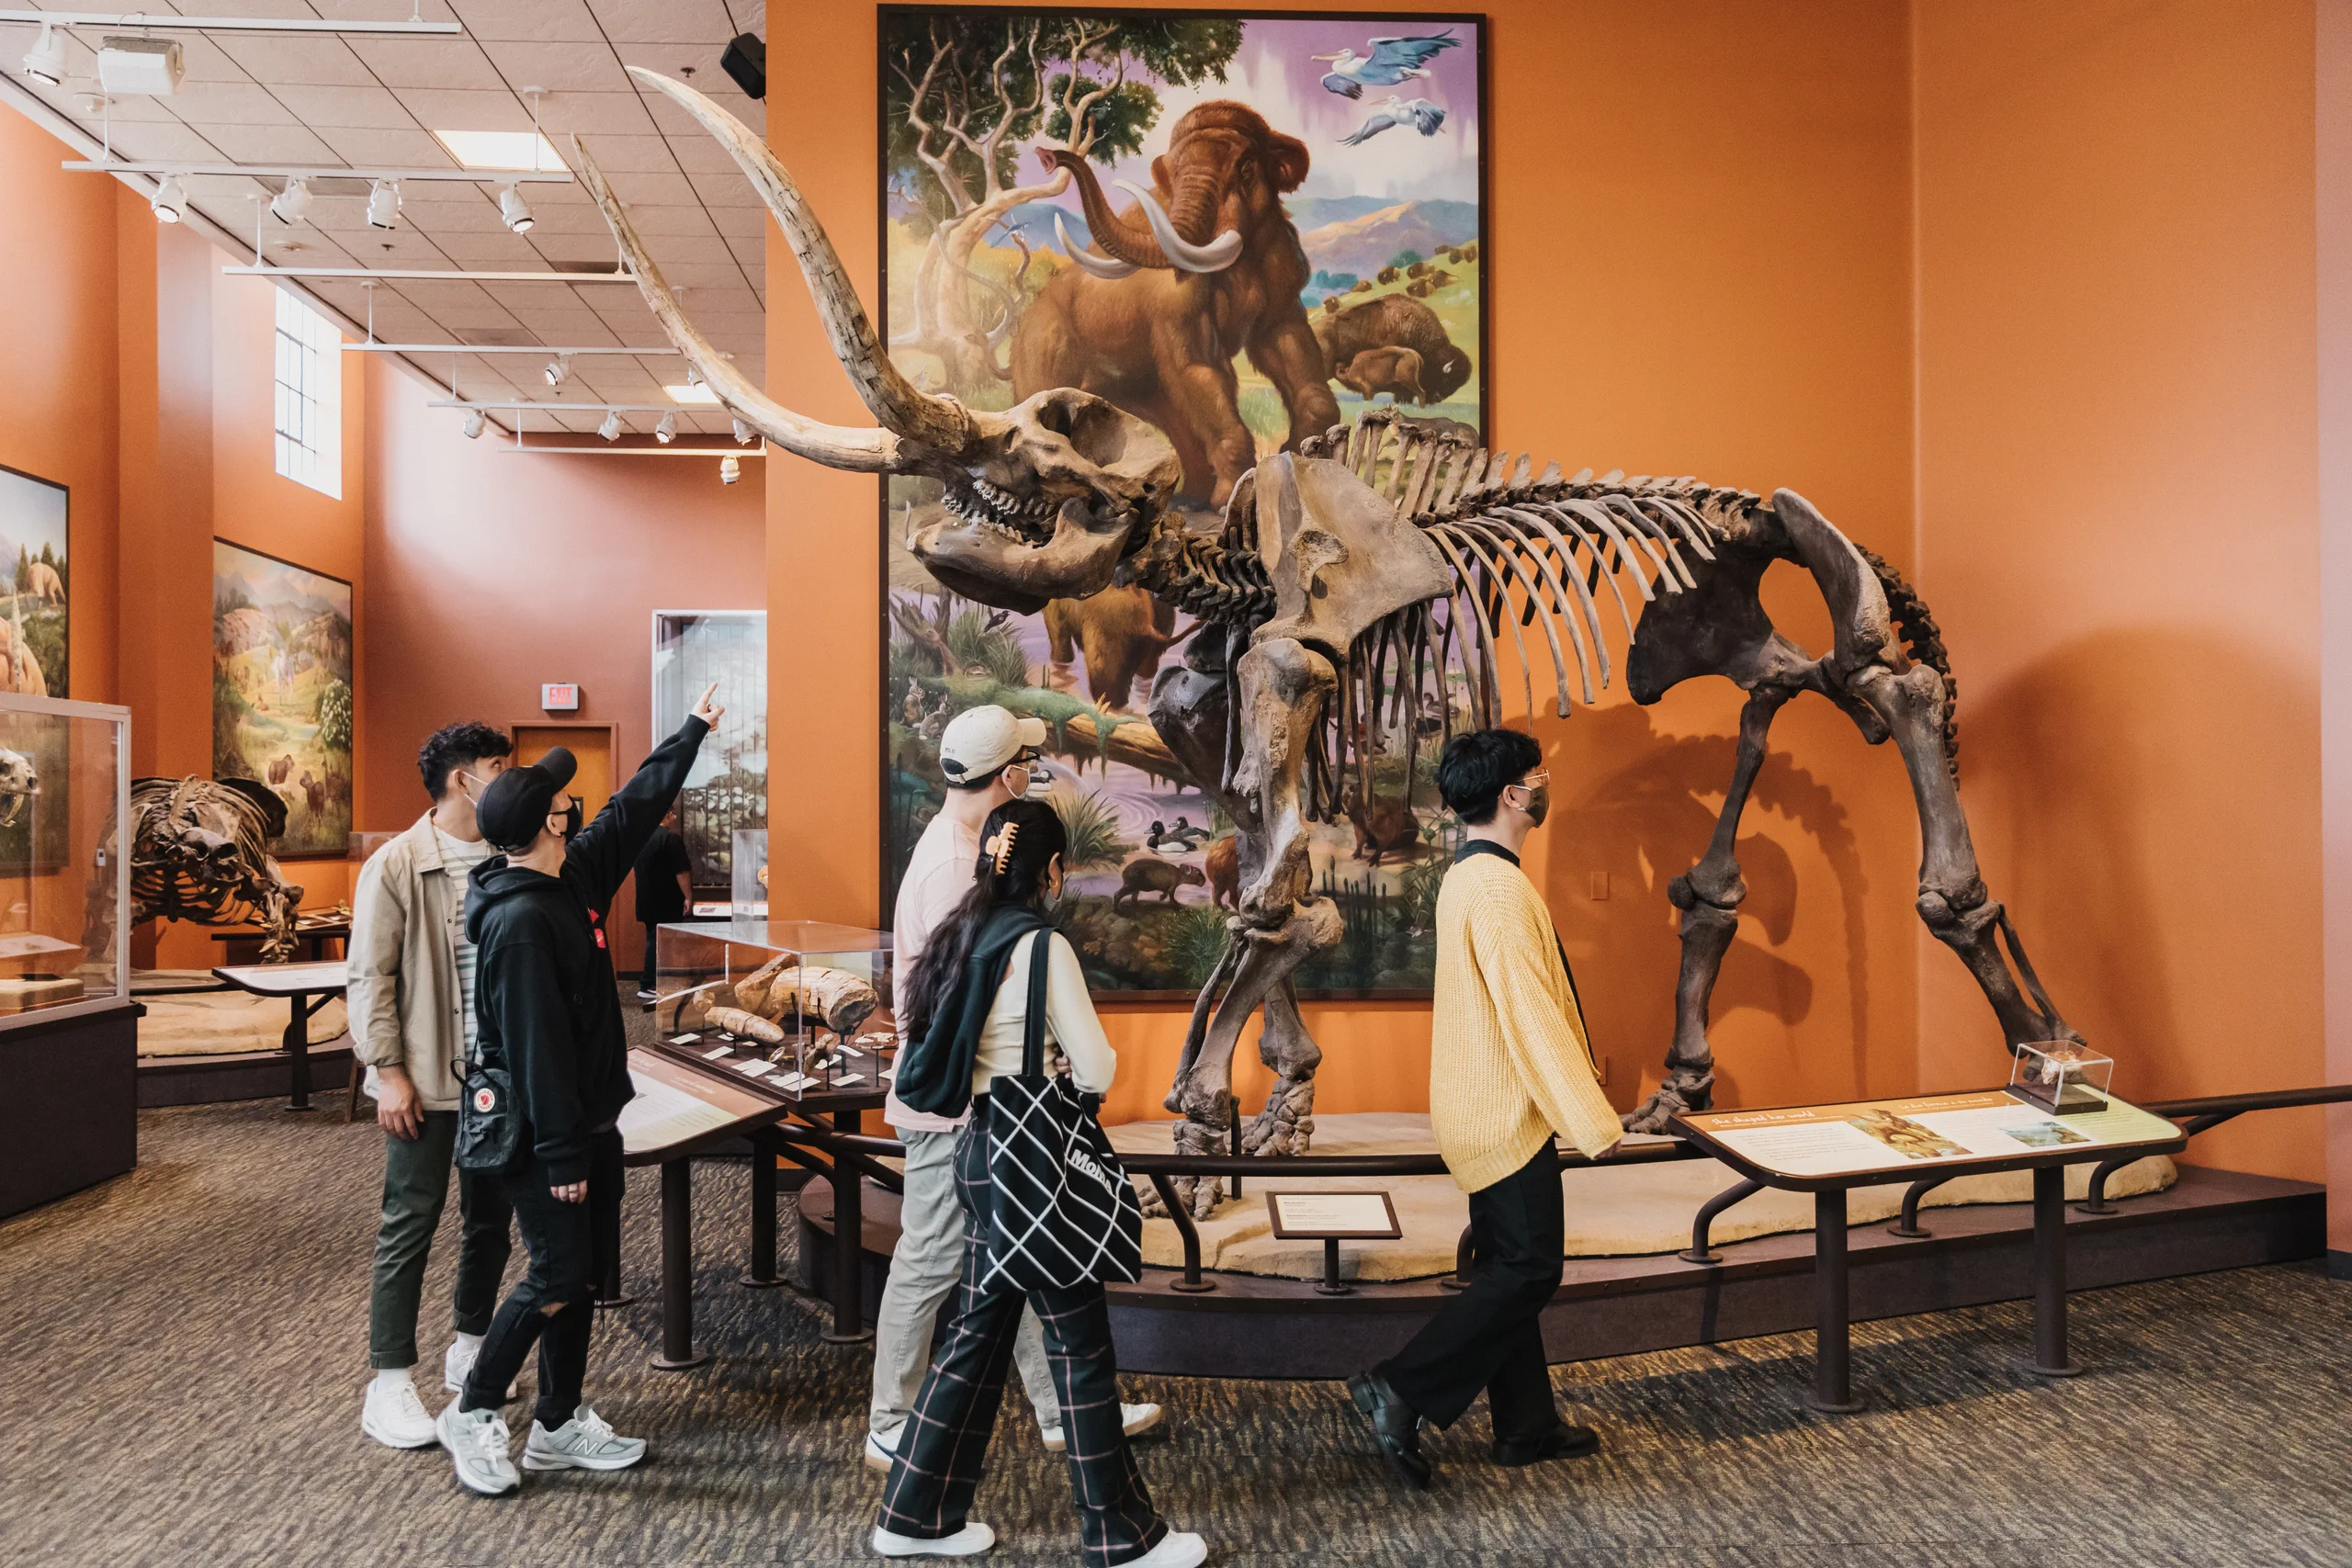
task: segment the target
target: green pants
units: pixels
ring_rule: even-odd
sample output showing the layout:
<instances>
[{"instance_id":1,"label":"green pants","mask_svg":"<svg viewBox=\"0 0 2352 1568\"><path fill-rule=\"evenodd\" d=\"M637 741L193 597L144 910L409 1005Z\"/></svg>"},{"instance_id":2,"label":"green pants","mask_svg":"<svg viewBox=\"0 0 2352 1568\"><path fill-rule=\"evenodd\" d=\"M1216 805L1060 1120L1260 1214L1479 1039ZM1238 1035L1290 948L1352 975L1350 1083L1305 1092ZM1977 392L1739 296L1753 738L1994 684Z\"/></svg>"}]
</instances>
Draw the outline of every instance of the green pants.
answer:
<instances>
[{"instance_id":1,"label":"green pants","mask_svg":"<svg viewBox=\"0 0 2352 1568\"><path fill-rule=\"evenodd\" d=\"M428 1251L444 1209L453 1162L458 1112L427 1111L418 1138L405 1141L388 1134L381 1217L374 1258L370 1300L370 1366L375 1369L408 1368L417 1362L416 1330ZM503 1273L511 1251L512 1209L498 1174L458 1171L461 1229L452 1322L458 1332L486 1334L497 1305Z\"/></svg>"}]
</instances>

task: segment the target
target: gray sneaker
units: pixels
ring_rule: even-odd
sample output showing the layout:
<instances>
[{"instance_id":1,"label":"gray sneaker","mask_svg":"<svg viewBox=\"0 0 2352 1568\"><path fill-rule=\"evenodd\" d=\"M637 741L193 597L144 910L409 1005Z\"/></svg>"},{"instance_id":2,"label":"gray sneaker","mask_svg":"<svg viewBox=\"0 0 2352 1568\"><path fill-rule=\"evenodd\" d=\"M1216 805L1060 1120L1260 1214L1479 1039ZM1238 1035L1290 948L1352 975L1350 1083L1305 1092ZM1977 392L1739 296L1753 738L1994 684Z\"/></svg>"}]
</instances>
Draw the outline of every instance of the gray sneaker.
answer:
<instances>
[{"instance_id":1,"label":"gray sneaker","mask_svg":"<svg viewBox=\"0 0 2352 1568\"><path fill-rule=\"evenodd\" d=\"M519 1478L509 1451L512 1434L494 1410L462 1412L459 1400L453 1400L444 1407L435 1423L443 1447L450 1453L458 1480L469 1489L481 1495L494 1496L512 1493L519 1489Z\"/></svg>"},{"instance_id":2,"label":"gray sneaker","mask_svg":"<svg viewBox=\"0 0 2352 1568\"><path fill-rule=\"evenodd\" d=\"M546 1471L574 1468L594 1471L615 1471L633 1466L644 1458L649 1445L644 1439L621 1437L588 1405L577 1406L573 1418L551 1433L535 1419L527 1438L522 1462L525 1469Z\"/></svg>"}]
</instances>

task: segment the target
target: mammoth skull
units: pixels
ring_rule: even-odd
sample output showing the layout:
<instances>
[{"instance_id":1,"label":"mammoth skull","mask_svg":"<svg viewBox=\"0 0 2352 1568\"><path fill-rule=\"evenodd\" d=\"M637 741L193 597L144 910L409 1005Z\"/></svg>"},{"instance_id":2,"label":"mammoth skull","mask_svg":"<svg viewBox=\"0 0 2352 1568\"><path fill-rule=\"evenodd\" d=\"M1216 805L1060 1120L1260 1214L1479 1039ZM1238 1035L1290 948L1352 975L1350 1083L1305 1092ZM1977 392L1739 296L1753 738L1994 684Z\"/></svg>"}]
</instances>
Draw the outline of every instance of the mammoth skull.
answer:
<instances>
[{"instance_id":1,"label":"mammoth skull","mask_svg":"<svg viewBox=\"0 0 2352 1568\"><path fill-rule=\"evenodd\" d=\"M770 398L718 353L687 319L593 159L573 141L579 177L605 214L639 288L667 333L726 408L783 449L835 468L934 478L953 519L926 524L908 542L944 588L993 606L1034 613L1053 597L1086 597L1106 587L1119 560L1147 537L1179 487L1182 468L1172 446L1156 427L1085 391L1066 388L1045 391L1000 414L918 389L888 357L828 237L790 175L761 138L705 96L649 70L631 66L631 74L673 99L723 143L763 197L802 267L834 351L880 429L843 428L809 420Z\"/></svg>"}]
</instances>

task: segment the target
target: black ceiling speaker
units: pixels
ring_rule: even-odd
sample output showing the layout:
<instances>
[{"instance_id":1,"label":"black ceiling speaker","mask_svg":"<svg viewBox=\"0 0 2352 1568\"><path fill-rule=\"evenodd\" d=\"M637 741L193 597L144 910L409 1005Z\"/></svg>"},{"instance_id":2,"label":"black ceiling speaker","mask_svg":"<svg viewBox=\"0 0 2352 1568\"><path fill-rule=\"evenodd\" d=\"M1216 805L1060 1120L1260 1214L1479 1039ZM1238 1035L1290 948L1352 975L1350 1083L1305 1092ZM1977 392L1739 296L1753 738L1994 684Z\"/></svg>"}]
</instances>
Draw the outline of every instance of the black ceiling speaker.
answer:
<instances>
[{"instance_id":1,"label":"black ceiling speaker","mask_svg":"<svg viewBox=\"0 0 2352 1568\"><path fill-rule=\"evenodd\" d=\"M764 42L759 36L748 32L737 36L730 41L722 57L721 66L746 95L755 100L763 99L765 91Z\"/></svg>"}]
</instances>

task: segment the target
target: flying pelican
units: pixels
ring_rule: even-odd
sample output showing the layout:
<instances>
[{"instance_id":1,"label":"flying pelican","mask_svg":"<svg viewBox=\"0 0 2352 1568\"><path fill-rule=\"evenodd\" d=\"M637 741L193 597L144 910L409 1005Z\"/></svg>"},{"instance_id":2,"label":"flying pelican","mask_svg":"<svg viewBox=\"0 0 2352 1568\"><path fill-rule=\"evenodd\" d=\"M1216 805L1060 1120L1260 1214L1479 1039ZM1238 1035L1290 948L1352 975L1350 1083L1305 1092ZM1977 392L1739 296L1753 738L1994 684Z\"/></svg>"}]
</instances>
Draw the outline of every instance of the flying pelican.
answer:
<instances>
[{"instance_id":1,"label":"flying pelican","mask_svg":"<svg viewBox=\"0 0 2352 1568\"><path fill-rule=\"evenodd\" d=\"M1430 77L1425 64L1442 51L1460 45L1449 28L1440 34L1406 37L1376 37L1369 39L1370 54L1362 57L1345 46L1334 53L1310 56L1314 61L1333 62L1331 71L1320 79L1325 90L1352 98L1361 97L1364 85L1395 86L1409 77Z\"/></svg>"},{"instance_id":2,"label":"flying pelican","mask_svg":"<svg viewBox=\"0 0 2352 1568\"><path fill-rule=\"evenodd\" d=\"M1436 134L1445 119L1445 110L1423 98L1406 99L1391 95L1382 108L1374 113L1354 132L1340 140L1342 145L1356 145L1394 127L1410 124L1425 137Z\"/></svg>"}]
</instances>

